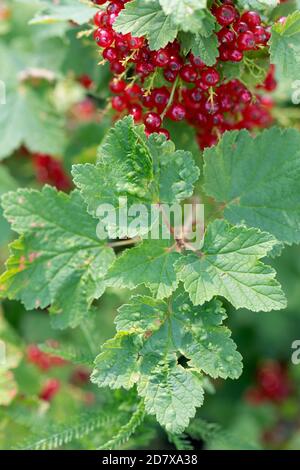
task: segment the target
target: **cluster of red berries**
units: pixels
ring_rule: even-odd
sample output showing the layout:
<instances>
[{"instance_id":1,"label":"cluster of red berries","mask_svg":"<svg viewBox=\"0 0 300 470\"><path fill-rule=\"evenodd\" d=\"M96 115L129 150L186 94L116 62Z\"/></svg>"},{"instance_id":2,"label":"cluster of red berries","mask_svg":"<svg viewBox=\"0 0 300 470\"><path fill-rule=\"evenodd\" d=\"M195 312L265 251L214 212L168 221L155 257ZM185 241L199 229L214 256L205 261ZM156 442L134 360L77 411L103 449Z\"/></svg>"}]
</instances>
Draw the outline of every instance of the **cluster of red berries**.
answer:
<instances>
[{"instance_id":1,"label":"cluster of red berries","mask_svg":"<svg viewBox=\"0 0 300 470\"><path fill-rule=\"evenodd\" d=\"M261 365L257 371L256 381L256 385L247 391L247 401L253 404L259 404L268 401L278 403L282 402L292 393L292 386L286 370L280 363L273 361L267 361Z\"/></svg>"},{"instance_id":2,"label":"cluster of red berries","mask_svg":"<svg viewBox=\"0 0 300 470\"><path fill-rule=\"evenodd\" d=\"M34 154L32 157L33 166L35 171L37 180L43 184L49 184L55 186L58 190L67 191L71 189L71 181L69 177L66 173L60 161L49 155L43 154Z\"/></svg>"},{"instance_id":3,"label":"cluster of red berries","mask_svg":"<svg viewBox=\"0 0 300 470\"><path fill-rule=\"evenodd\" d=\"M94 17L95 26L94 39L102 51L103 58L109 62L111 71L114 76L110 83L110 89L113 94L111 101L112 108L117 112L117 117L130 113L137 123L144 121L147 135L156 132L169 136L169 132L163 126L167 118L173 121L186 121L196 129L198 141L201 148L213 145L221 134L227 130L246 128L263 127L271 124L270 101L265 102L257 93L253 94L238 80L227 81L223 74L223 64L227 61L238 62L242 60L245 52L265 47L270 37L270 33L267 27L263 26L259 14L253 11L246 11L241 16L231 0L224 0L220 6L214 5L211 10L220 26L217 36L219 43L219 56L214 66L209 67L204 64L201 58L190 53L186 57L182 54L180 43L176 40L160 50L151 51L145 38L134 37L130 34L123 35L113 30L113 23L128 0L111 0L105 10L99 10ZM148 84L155 83L156 75L165 81L165 86L153 87ZM106 4L106 0L93 0L98 5Z\"/></svg>"},{"instance_id":4,"label":"cluster of red berries","mask_svg":"<svg viewBox=\"0 0 300 470\"><path fill-rule=\"evenodd\" d=\"M52 355L45 353L39 349L37 345L33 344L27 347L27 361L33 364L38 367L41 371L45 372L54 367L60 367L66 365L66 361L58 356ZM52 347L56 343L51 342Z\"/></svg>"}]
</instances>

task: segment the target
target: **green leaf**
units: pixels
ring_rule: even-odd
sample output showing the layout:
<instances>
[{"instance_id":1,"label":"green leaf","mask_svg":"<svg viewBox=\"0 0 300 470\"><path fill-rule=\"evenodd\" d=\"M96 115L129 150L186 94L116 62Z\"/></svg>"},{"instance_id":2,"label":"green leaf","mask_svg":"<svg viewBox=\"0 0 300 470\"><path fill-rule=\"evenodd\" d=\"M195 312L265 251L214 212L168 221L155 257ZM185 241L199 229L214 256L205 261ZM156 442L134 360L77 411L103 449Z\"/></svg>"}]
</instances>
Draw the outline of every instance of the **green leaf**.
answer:
<instances>
[{"instance_id":1,"label":"green leaf","mask_svg":"<svg viewBox=\"0 0 300 470\"><path fill-rule=\"evenodd\" d=\"M0 167L0 197L7 192L17 189L17 181L12 177L7 168L3 164ZM11 231L8 223L3 216L3 211L0 206L0 244L1 246L6 243L11 239Z\"/></svg>"},{"instance_id":2,"label":"green leaf","mask_svg":"<svg viewBox=\"0 0 300 470\"><path fill-rule=\"evenodd\" d=\"M164 47L175 39L178 32L178 28L173 22L171 17L166 15L157 0L145 2L144 0L135 0L127 3L124 10L122 10L114 24L114 29L118 32L125 34L130 33L134 36L140 37L145 36L149 43L150 50L157 50Z\"/></svg>"},{"instance_id":3,"label":"green leaf","mask_svg":"<svg viewBox=\"0 0 300 470\"><path fill-rule=\"evenodd\" d=\"M219 301L213 301L199 308L192 305L186 293L183 294L179 292L172 300L172 311L175 315L173 330L173 335L177 348L186 358L190 359L189 366L194 368L207 374L214 378L218 377L236 379L242 374L242 357L236 350L236 345L230 337L231 333L229 329L221 325L224 318L226 318L226 314Z\"/></svg>"},{"instance_id":4,"label":"green leaf","mask_svg":"<svg viewBox=\"0 0 300 470\"><path fill-rule=\"evenodd\" d=\"M179 289L167 303L147 296L133 296L129 303L120 307L116 321L118 333L114 339L105 344L103 353L98 356L92 379L101 387L108 385L112 388L122 387L131 388L136 382L139 395L144 398L146 411L150 414L155 414L158 420L168 431L178 433L183 431L195 413L197 407L202 405L204 393L204 378L201 374L205 372L213 377L236 378L240 375L242 369L241 356L236 350L236 346L230 337L230 331L221 324L226 315L219 301L215 300L200 307L195 307L185 292ZM185 358L186 363L185 369L178 362L178 358Z\"/></svg>"},{"instance_id":5,"label":"green leaf","mask_svg":"<svg viewBox=\"0 0 300 470\"><path fill-rule=\"evenodd\" d=\"M196 34L192 43L191 49L194 55L200 56L203 62L208 66L214 65L219 54L218 49L218 42L217 37L214 33L208 37L203 36L199 34Z\"/></svg>"},{"instance_id":6,"label":"green leaf","mask_svg":"<svg viewBox=\"0 0 300 470\"><path fill-rule=\"evenodd\" d=\"M119 331L125 330L136 334L144 332L150 337L144 348L144 352L160 350L170 342L169 338L172 338L169 348L188 359L188 365L199 372L203 372L214 378L218 377L235 379L240 376L242 369L241 356L236 350L236 345L230 337L230 330L221 325L226 316L220 302L215 300L200 307L192 304L187 293L178 290L173 296L169 304L146 296L135 296L131 298L130 303L121 307L115 321Z\"/></svg>"},{"instance_id":7,"label":"green leaf","mask_svg":"<svg viewBox=\"0 0 300 470\"><path fill-rule=\"evenodd\" d=\"M180 258L180 254L169 250L174 242L170 240L146 240L137 247L125 251L113 264L106 277L107 286L122 287L133 289L139 285L143 284L150 289L154 296L160 299L167 297L176 289L178 283L174 267L174 263Z\"/></svg>"},{"instance_id":8,"label":"green leaf","mask_svg":"<svg viewBox=\"0 0 300 470\"><path fill-rule=\"evenodd\" d=\"M142 218L140 227L131 226L130 222L134 217L126 217L125 226L122 225L122 221L113 219L103 221L111 238L117 238L132 237L147 233L151 227L148 220L151 209L151 204L175 203L191 196L193 192L193 186L199 175L199 171L194 162L190 152L176 151L173 142L167 141L163 135L153 134L147 140L144 130L144 126L135 126L132 117L126 117L116 124L109 132L98 152L99 156L97 164L74 165L72 172L75 182L88 206L88 212L95 217L99 216L98 209L102 204L110 204L112 208L108 208L108 214L113 215L117 209L123 208L125 210L136 204L143 204L147 209Z\"/></svg>"},{"instance_id":9,"label":"green leaf","mask_svg":"<svg viewBox=\"0 0 300 470\"><path fill-rule=\"evenodd\" d=\"M46 98L27 88L21 87L17 93L8 93L6 105L0 107L0 139L1 143L0 154L0 159L7 157L24 143L30 152L39 152L57 155L62 153L65 145L65 138L62 119L57 114Z\"/></svg>"},{"instance_id":10,"label":"green leaf","mask_svg":"<svg viewBox=\"0 0 300 470\"><path fill-rule=\"evenodd\" d=\"M205 190L208 195L225 204L224 216L231 224L238 224L242 223L271 233L280 241L290 244L300 242L300 133L293 129L282 130L278 128L271 128L253 138L247 131L234 132L226 133L215 147L205 150L204 156L205 162L204 170L205 180Z\"/></svg>"},{"instance_id":11,"label":"green leaf","mask_svg":"<svg viewBox=\"0 0 300 470\"><path fill-rule=\"evenodd\" d=\"M204 397L204 391L200 380L194 373L177 364L176 357L172 356L162 364L158 361L160 358L153 355L145 358L141 368L141 380L138 385L138 393L145 399L145 409L147 413L155 415L160 424L164 426L168 432L179 433L183 432L189 423L190 418L194 416L196 412L196 408L202 405Z\"/></svg>"},{"instance_id":12,"label":"green leaf","mask_svg":"<svg viewBox=\"0 0 300 470\"><path fill-rule=\"evenodd\" d=\"M37 13L35 17L31 20L30 24L36 25L37 24L50 24L63 21L72 21L80 25L87 23L94 15L98 10L92 6L92 2L89 6L88 2L84 3L78 0L61 0L57 3L47 0L46 1L48 5L44 7L41 11Z\"/></svg>"},{"instance_id":13,"label":"green leaf","mask_svg":"<svg viewBox=\"0 0 300 470\"><path fill-rule=\"evenodd\" d=\"M181 257L176 263L175 267L179 278L182 282L192 301L195 305L202 304L217 295L222 296L232 303L235 308L247 308L253 311L268 311L281 309L286 307L286 300L279 284L275 279L275 271L270 267L263 264L259 259L265 256L272 248L276 244L276 240L271 235L252 228L248 229L244 227L232 227L222 220L217 220L208 226L205 236L204 243L201 253L192 253Z\"/></svg>"},{"instance_id":14,"label":"green leaf","mask_svg":"<svg viewBox=\"0 0 300 470\"><path fill-rule=\"evenodd\" d=\"M23 189L5 194L2 201L6 217L12 225L13 229L22 236L11 245L11 255L7 264L7 271L0 277L1 293L11 299L17 299L22 301L27 309L46 308L51 304L52 321L54 326L60 328L77 326L85 316L94 298L101 296L105 288L103 278L114 258L114 253L103 241L99 241L96 235L96 223L86 212L85 206L78 192L74 192L69 196L63 193L58 193L54 188L46 186L41 192Z\"/></svg>"},{"instance_id":15,"label":"green leaf","mask_svg":"<svg viewBox=\"0 0 300 470\"><path fill-rule=\"evenodd\" d=\"M153 297L143 296L135 296L131 298L130 303L122 305L118 310L119 313L115 319L116 326L118 331L126 331L135 330L140 331L155 330L166 315L166 303L162 301L151 298Z\"/></svg>"},{"instance_id":16,"label":"green leaf","mask_svg":"<svg viewBox=\"0 0 300 470\"><path fill-rule=\"evenodd\" d=\"M298 79L300 72L300 11L296 11L288 16L284 23L280 23L278 22L274 24L271 31L272 33L270 41L270 49L271 63L275 64L279 73L290 79Z\"/></svg>"},{"instance_id":17,"label":"green leaf","mask_svg":"<svg viewBox=\"0 0 300 470\"><path fill-rule=\"evenodd\" d=\"M120 332L112 339L107 341L102 347L103 352L96 357L95 362L95 368L91 377L91 381L100 387L104 387L108 386L113 389L123 387L127 389L131 388L137 381L139 377L138 372L138 347L135 336Z\"/></svg>"},{"instance_id":18,"label":"green leaf","mask_svg":"<svg viewBox=\"0 0 300 470\"><path fill-rule=\"evenodd\" d=\"M202 34L205 29L210 29L210 34L215 25L214 17L206 9L206 0L159 0L165 14L171 17L175 25L182 31L198 33Z\"/></svg>"}]
</instances>

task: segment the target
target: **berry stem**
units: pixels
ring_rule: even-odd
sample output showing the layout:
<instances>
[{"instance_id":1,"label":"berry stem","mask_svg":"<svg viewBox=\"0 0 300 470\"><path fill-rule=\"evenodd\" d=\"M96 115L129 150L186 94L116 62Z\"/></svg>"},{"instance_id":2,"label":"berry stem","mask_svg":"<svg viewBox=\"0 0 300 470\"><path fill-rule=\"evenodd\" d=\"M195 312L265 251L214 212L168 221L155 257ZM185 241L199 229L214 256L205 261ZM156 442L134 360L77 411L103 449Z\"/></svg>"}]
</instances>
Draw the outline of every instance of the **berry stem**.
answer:
<instances>
[{"instance_id":1,"label":"berry stem","mask_svg":"<svg viewBox=\"0 0 300 470\"><path fill-rule=\"evenodd\" d=\"M169 109L173 102L175 93L180 79L179 74L176 78L176 79L173 84L168 102L164 110L161 114L161 117L162 121L163 121Z\"/></svg>"}]
</instances>

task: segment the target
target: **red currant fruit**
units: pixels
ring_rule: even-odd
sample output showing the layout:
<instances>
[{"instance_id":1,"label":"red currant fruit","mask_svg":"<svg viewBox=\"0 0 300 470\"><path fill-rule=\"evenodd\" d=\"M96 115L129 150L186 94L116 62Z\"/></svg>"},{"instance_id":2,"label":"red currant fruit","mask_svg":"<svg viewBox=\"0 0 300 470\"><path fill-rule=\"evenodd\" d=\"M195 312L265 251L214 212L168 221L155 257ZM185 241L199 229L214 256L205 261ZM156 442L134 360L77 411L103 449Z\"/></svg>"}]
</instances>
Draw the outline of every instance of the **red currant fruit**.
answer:
<instances>
[{"instance_id":1,"label":"red currant fruit","mask_svg":"<svg viewBox=\"0 0 300 470\"><path fill-rule=\"evenodd\" d=\"M220 78L220 76L218 72L213 68L208 68L207 70L203 71L201 75L201 80L202 78L203 82L209 86L214 86L219 82Z\"/></svg>"},{"instance_id":2,"label":"red currant fruit","mask_svg":"<svg viewBox=\"0 0 300 470\"><path fill-rule=\"evenodd\" d=\"M223 26L227 26L234 22L236 18L236 9L231 5L222 5L216 9L215 14L218 23Z\"/></svg>"},{"instance_id":3,"label":"red currant fruit","mask_svg":"<svg viewBox=\"0 0 300 470\"><path fill-rule=\"evenodd\" d=\"M253 33L249 31L248 32L240 34L237 40L238 49L241 51L246 51L255 49L256 45L255 37Z\"/></svg>"},{"instance_id":4,"label":"red currant fruit","mask_svg":"<svg viewBox=\"0 0 300 470\"><path fill-rule=\"evenodd\" d=\"M188 64L186 65L184 65L180 71L180 76L185 82L192 83L197 79L197 72L193 66Z\"/></svg>"},{"instance_id":5,"label":"red currant fruit","mask_svg":"<svg viewBox=\"0 0 300 470\"><path fill-rule=\"evenodd\" d=\"M163 49L160 49L153 54L153 62L155 66L160 67L166 67L168 64L170 60L170 57L167 51Z\"/></svg>"},{"instance_id":6,"label":"red currant fruit","mask_svg":"<svg viewBox=\"0 0 300 470\"><path fill-rule=\"evenodd\" d=\"M170 119L174 121L180 121L186 118L186 110L184 106L178 103L173 103L170 107L167 114Z\"/></svg>"},{"instance_id":7,"label":"red currant fruit","mask_svg":"<svg viewBox=\"0 0 300 470\"><path fill-rule=\"evenodd\" d=\"M116 79L111 80L110 84L109 85L110 89L112 93L120 93L124 91L126 87L126 82L123 80L119 80L115 78Z\"/></svg>"},{"instance_id":8,"label":"red currant fruit","mask_svg":"<svg viewBox=\"0 0 300 470\"><path fill-rule=\"evenodd\" d=\"M95 40L98 45L98 46L103 47L105 48L110 46L114 40L114 34L111 30L103 28L98 28L95 32L94 34Z\"/></svg>"},{"instance_id":9,"label":"red currant fruit","mask_svg":"<svg viewBox=\"0 0 300 470\"><path fill-rule=\"evenodd\" d=\"M125 110L127 106L127 101L125 97L121 96L114 96L111 101L113 109L119 112L121 112Z\"/></svg>"},{"instance_id":10,"label":"red currant fruit","mask_svg":"<svg viewBox=\"0 0 300 470\"><path fill-rule=\"evenodd\" d=\"M252 11L248 11L244 13L243 13L241 17L241 21L247 23L250 29L255 28L255 27L260 25L261 24L261 20L260 15L256 12Z\"/></svg>"},{"instance_id":11,"label":"red currant fruit","mask_svg":"<svg viewBox=\"0 0 300 470\"><path fill-rule=\"evenodd\" d=\"M162 121L158 113L150 112L144 116L144 123L147 129L147 130L152 131L159 129L162 123Z\"/></svg>"}]
</instances>

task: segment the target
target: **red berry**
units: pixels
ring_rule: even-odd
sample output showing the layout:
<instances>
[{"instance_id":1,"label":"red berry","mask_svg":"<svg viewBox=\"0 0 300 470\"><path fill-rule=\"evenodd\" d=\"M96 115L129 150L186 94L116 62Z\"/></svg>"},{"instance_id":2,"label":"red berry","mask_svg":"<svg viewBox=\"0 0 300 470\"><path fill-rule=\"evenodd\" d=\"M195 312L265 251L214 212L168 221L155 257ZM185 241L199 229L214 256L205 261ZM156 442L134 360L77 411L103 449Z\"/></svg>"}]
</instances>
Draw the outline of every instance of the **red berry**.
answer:
<instances>
[{"instance_id":1,"label":"red berry","mask_svg":"<svg viewBox=\"0 0 300 470\"><path fill-rule=\"evenodd\" d=\"M260 15L256 12L252 11L248 11L244 13L243 13L241 17L241 21L247 23L250 29L255 28L255 27L260 25L261 24L261 20Z\"/></svg>"},{"instance_id":2,"label":"red berry","mask_svg":"<svg viewBox=\"0 0 300 470\"><path fill-rule=\"evenodd\" d=\"M110 85L109 83L110 90L114 93L120 93L124 91L126 87L126 82L123 80L119 80L115 78L116 79L111 80Z\"/></svg>"},{"instance_id":3,"label":"red berry","mask_svg":"<svg viewBox=\"0 0 300 470\"><path fill-rule=\"evenodd\" d=\"M111 30L103 28L99 28L95 31L94 36L95 40L98 45L98 46L103 47L105 48L110 46L114 40L114 34Z\"/></svg>"},{"instance_id":4,"label":"red berry","mask_svg":"<svg viewBox=\"0 0 300 470\"><path fill-rule=\"evenodd\" d=\"M141 120L142 116L142 108L141 106L137 104L132 104L128 109L129 114L133 116L135 122L137 122Z\"/></svg>"},{"instance_id":5,"label":"red berry","mask_svg":"<svg viewBox=\"0 0 300 470\"><path fill-rule=\"evenodd\" d=\"M222 28L217 34L219 41L220 44L227 44L231 43L235 40L235 36L234 32L226 28Z\"/></svg>"},{"instance_id":6,"label":"red berry","mask_svg":"<svg viewBox=\"0 0 300 470\"><path fill-rule=\"evenodd\" d=\"M229 51L228 58L230 61L236 62L240 62L243 58L243 54L240 50L236 49L232 49L234 50Z\"/></svg>"},{"instance_id":7,"label":"red berry","mask_svg":"<svg viewBox=\"0 0 300 470\"><path fill-rule=\"evenodd\" d=\"M234 21L236 17L236 9L231 5L222 5L216 9L215 14L217 20L219 24L223 26L227 26L234 22Z\"/></svg>"},{"instance_id":8,"label":"red berry","mask_svg":"<svg viewBox=\"0 0 300 470\"><path fill-rule=\"evenodd\" d=\"M103 5L108 1L106 0L92 0L93 3L97 5Z\"/></svg>"},{"instance_id":9,"label":"red berry","mask_svg":"<svg viewBox=\"0 0 300 470\"><path fill-rule=\"evenodd\" d=\"M49 379L44 385L39 395L39 397L43 400L47 401L51 401L60 389L60 384L59 380L55 379Z\"/></svg>"},{"instance_id":10,"label":"red berry","mask_svg":"<svg viewBox=\"0 0 300 470\"><path fill-rule=\"evenodd\" d=\"M158 113L150 112L144 116L144 123L147 129L147 130L152 131L159 129L162 123L162 121Z\"/></svg>"},{"instance_id":11,"label":"red berry","mask_svg":"<svg viewBox=\"0 0 300 470\"><path fill-rule=\"evenodd\" d=\"M125 89L125 96L130 100L134 100L140 97L142 93L142 91L139 85L137 84L133 84Z\"/></svg>"},{"instance_id":12,"label":"red berry","mask_svg":"<svg viewBox=\"0 0 300 470\"><path fill-rule=\"evenodd\" d=\"M110 65L110 69L112 72L116 74L120 74L124 72L125 71L125 67L120 61L116 60L117 61L112 61Z\"/></svg>"},{"instance_id":13,"label":"red berry","mask_svg":"<svg viewBox=\"0 0 300 470\"><path fill-rule=\"evenodd\" d=\"M255 37L253 33L249 31L248 32L240 34L237 40L238 49L241 51L244 51L251 50L255 49L256 45Z\"/></svg>"},{"instance_id":14,"label":"red berry","mask_svg":"<svg viewBox=\"0 0 300 470\"><path fill-rule=\"evenodd\" d=\"M253 29L253 31L256 43L259 44L266 44L268 41L270 37L270 35L262 26L258 26Z\"/></svg>"},{"instance_id":15,"label":"red berry","mask_svg":"<svg viewBox=\"0 0 300 470\"><path fill-rule=\"evenodd\" d=\"M169 100L170 96L170 94L166 88L167 87L163 87L155 89L154 89L152 93L152 99L155 106L161 111L165 108Z\"/></svg>"},{"instance_id":16,"label":"red berry","mask_svg":"<svg viewBox=\"0 0 300 470\"><path fill-rule=\"evenodd\" d=\"M119 112L121 112L125 110L127 106L127 101L125 97L121 96L116 96L111 99L112 107L112 108Z\"/></svg>"},{"instance_id":17,"label":"red berry","mask_svg":"<svg viewBox=\"0 0 300 470\"><path fill-rule=\"evenodd\" d=\"M185 81L189 83L194 83L197 78L197 72L193 66L188 64L186 65L184 65L180 71L180 77Z\"/></svg>"},{"instance_id":18,"label":"red berry","mask_svg":"<svg viewBox=\"0 0 300 470\"><path fill-rule=\"evenodd\" d=\"M153 62L155 66L159 67L163 67L167 66L170 60L170 57L167 51L163 49L160 49L153 54Z\"/></svg>"},{"instance_id":19,"label":"red berry","mask_svg":"<svg viewBox=\"0 0 300 470\"><path fill-rule=\"evenodd\" d=\"M164 128L161 128L156 131L156 132L165 136L168 141L170 138L170 134L168 130Z\"/></svg>"},{"instance_id":20,"label":"red berry","mask_svg":"<svg viewBox=\"0 0 300 470\"><path fill-rule=\"evenodd\" d=\"M171 105L167 113L169 118L174 121L180 121L186 118L186 110L184 106L178 103L175 103Z\"/></svg>"},{"instance_id":21,"label":"red berry","mask_svg":"<svg viewBox=\"0 0 300 470\"><path fill-rule=\"evenodd\" d=\"M214 86L219 82L220 78L220 76L218 72L213 68L209 68L201 73L201 78L205 84L206 83L209 86Z\"/></svg>"},{"instance_id":22,"label":"red berry","mask_svg":"<svg viewBox=\"0 0 300 470\"><path fill-rule=\"evenodd\" d=\"M173 83L176 79L177 76L177 72L175 72L169 69L165 69L164 72L164 78L169 82Z\"/></svg>"},{"instance_id":23,"label":"red berry","mask_svg":"<svg viewBox=\"0 0 300 470\"><path fill-rule=\"evenodd\" d=\"M170 59L168 65L168 69L169 69L174 72L179 72L183 65L183 61L180 57L176 56L170 56Z\"/></svg>"},{"instance_id":24,"label":"red berry","mask_svg":"<svg viewBox=\"0 0 300 470\"><path fill-rule=\"evenodd\" d=\"M99 27L102 27L106 25L107 19L107 14L104 12L100 10L95 14L94 19L94 24Z\"/></svg>"},{"instance_id":25,"label":"red berry","mask_svg":"<svg viewBox=\"0 0 300 470\"><path fill-rule=\"evenodd\" d=\"M122 5L120 3L116 2L110 2L106 10L108 14L114 14L118 15L122 8Z\"/></svg>"},{"instance_id":26,"label":"red berry","mask_svg":"<svg viewBox=\"0 0 300 470\"><path fill-rule=\"evenodd\" d=\"M205 65L204 63L199 56L195 56L195 55L191 53L189 57L189 59L192 65L197 68L202 69Z\"/></svg>"},{"instance_id":27,"label":"red berry","mask_svg":"<svg viewBox=\"0 0 300 470\"><path fill-rule=\"evenodd\" d=\"M134 37L130 35L129 39L127 41L128 45L131 50L137 50L141 48L143 46L144 42L144 38L136 37Z\"/></svg>"},{"instance_id":28,"label":"red berry","mask_svg":"<svg viewBox=\"0 0 300 470\"><path fill-rule=\"evenodd\" d=\"M250 29L249 28L248 24L244 22L239 20L233 26L233 28L238 34L246 32Z\"/></svg>"},{"instance_id":29,"label":"red berry","mask_svg":"<svg viewBox=\"0 0 300 470\"><path fill-rule=\"evenodd\" d=\"M113 62L117 60L118 56L117 50L116 49L112 47L108 47L103 50L103 54L102 54L104 59L108 60L109 62Z\"/></svg>"}]
</instances>

